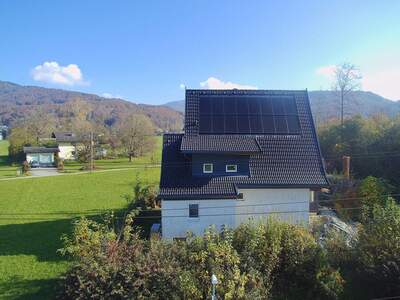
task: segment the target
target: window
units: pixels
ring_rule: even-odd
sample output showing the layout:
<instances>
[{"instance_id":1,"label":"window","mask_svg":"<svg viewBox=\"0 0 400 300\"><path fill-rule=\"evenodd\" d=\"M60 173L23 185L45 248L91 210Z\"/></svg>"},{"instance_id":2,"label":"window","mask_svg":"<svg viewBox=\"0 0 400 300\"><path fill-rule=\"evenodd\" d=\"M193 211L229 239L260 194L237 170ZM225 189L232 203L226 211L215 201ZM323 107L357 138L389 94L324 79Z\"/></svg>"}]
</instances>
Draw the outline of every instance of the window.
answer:
<instances>
[{"instance_id":1,"label":"window","mask_svg":"<svg viewBox=\"0 0 400 300\"><path fill-rule=\"evenodd\" d=\"M203 173L213 173L213 164L211 163L204 163L203 166Z\"/></svg>"},{"instance_id":2,"label":"window","mask_svg":"<svg viewBox=\"0 0 400 300\"><path fill-rule=\"evenodd\" d=\"M228 173L233 172L237 172L237 165L233 164L229 164L231 165L226 165L226 172Z\"/></svg>"},{"instance_id":3,"label":"window","mask_svg":"<svg viewBox=\"0 0 400 300\"><path fill-rule=\"evenodd\" d=\"M189 204L189 218L198 218L199 216L199 205L197 204Z\"/></svg>"}]
</instances>

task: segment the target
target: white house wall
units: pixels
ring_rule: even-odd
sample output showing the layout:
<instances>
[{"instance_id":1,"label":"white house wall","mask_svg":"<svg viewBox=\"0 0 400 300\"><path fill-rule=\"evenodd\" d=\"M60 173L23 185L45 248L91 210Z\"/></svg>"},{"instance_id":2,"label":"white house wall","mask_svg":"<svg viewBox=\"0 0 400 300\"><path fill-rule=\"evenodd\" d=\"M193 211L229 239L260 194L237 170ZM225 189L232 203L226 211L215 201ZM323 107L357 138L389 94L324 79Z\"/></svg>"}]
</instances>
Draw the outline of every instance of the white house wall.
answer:
<instances>
[{"instance_id":1,"label":"white house wall","mask_svg":"<svg viewBox=\"0 0 400 300\"><path fill-rule=\"evenodd\" d=\"M239 192L243 194L243 199L187 200L170 200L162 201L162 234L164 238L185 237L189 231L197 235L202 235L207 228L213 224L218 230L224 225L234 228L250 219L256 220L266 218L272 216L291 223L308 224L309 214L309 203L313 193L308 189L240 189ZM199 218L189 218L189 204L199 204Z\"/></svg>"},{"instance_id":2,"label":"white house wall","mask_svg":"<svg viewBox=\"0 0 400 300\"><path fill-rule=\"evenodd\" d=\"M308 224L309 213L310 191L309 189L240 189L239 192L243 194L243 200L237 200L235 222L236 226L249 220L249 218L256 219L264 219L271 216L287 222L301 224Z\"/></svg>"},{"instance_id":3,"label":"white house wall","mask_svg":"<svg viewBox=\"0 0 400 300\"><path fill-rule=\"evenodd\" d=\"M235 208L236 200L228 199L216 199L214 200L190 200L162 201L162 234L164 238L185 237L189 231L197 235L202 235L207 227L214 224L218 230L222 225L226 225L232 228L235 224ZM199 218L189 218L189 204L199 204ZM223 216L214 216L224 214Z\"/></svg>"},{"instance_id":4,"label":"white house wall","mask_svg":"<svg viewBox=\"0 0 400 300\"><path fill-rule=\"evenodd\" d=\"M60 145L58 146L59 152L59 158L66 160L73 160L77 157L74 154L76 150L76 147L72 145Z\"/></svg>"}]
</instances>

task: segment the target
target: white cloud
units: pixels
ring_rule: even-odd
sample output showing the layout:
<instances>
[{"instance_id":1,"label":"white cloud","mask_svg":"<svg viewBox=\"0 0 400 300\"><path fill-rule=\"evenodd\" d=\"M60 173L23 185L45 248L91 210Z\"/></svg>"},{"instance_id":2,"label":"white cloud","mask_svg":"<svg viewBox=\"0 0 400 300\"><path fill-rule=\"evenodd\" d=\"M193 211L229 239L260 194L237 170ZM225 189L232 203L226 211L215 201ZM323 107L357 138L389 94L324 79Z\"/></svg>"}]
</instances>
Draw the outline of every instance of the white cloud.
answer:
<instances>
[{"instance_id":1,"label":"white cloud","mask_svg":"<svg viewBox=\"0 0 400 300\"><path fill-rule=\"evenodd\" d=\"M336 67L335 65L326 65L328 66L323 66L316 69L315 73L318 75L323 76L329 79L333 79L334 75L335 75Z\"/></svg>"},{"instance_id":2,"label":"white cloud","mask_svg":"<svg viewBox=\"0 0 400 300\"><path fill-rule=\"evenodd\" d=\"M82 73L78 65L74 64L70 64L66 66L60 66L57 62L53 61L47 61L42 64L35 67L32 71L32 76L35 81L39 81L51 83L67 85L71 86L76 85L87 85L88 83L84 81Z\"/></svg>"},{"instance_id":3,"label":"white cloud","mask_svg":"<svg viewBox=\"0 0 400 300\"><path fill-rule=\"evenodd\" d=\"M229 82L225 82L217 78L213 77L209 77L206 81L200 82L200 86L207 89L258 89L257 87L249 85L245 85Z\"/></svg>"},{"instance_id":4,"label":"white cloud","mask_svg":"<svg viewBox=\"0 0 400 300\"><path fill-rule=\"evenodd\" d=\"M101 96L105 98L112 98L116 99L115 98L119 99L123 99L123 97L122 96L117 94L118 95L116 95L109 93L102 93Z\"/></svg>"},{"instance_id":5,"label":"white cloud","mask_svg":"<svg viewBox=\"0 0 400 300\"><path fill-rule=\"evenodd\" d=\"M400 100L400 86L399 82L400 78L400 57L395 53L376 53L378 54L370 55L358 64L362 76L361 83L362 89L366 91L370 91L392 100ZM315 72L321 79L320 84L325 87L333 82L336 68L335 65L326 65L316 69Z\"/></svg>"}]
</instances>

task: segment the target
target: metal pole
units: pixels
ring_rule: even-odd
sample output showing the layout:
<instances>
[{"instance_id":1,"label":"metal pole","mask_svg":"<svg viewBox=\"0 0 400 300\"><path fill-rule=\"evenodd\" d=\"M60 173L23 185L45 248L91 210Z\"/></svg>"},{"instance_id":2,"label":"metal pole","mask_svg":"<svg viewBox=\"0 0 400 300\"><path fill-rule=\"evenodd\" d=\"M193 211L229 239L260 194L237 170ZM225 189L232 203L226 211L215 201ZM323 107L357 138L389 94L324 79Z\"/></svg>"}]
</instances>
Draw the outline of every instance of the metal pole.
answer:
<instances>
[{"instance_id":1,"label":"metal pole","mask_svg":"<svg viewBox=\"0 0 400 300\"><path fill-rule=\"evenodd\" d=\"M93 170L93 132L90 132L90 172L94 171Z\"/></svg>"},{"instance_id":2,"label":"metal pole","mask_svg":"<svg viewBox=\"0 0 400 300\"><path fill-rule=\"evenodd\" d=\"M212 288L212 296L211 300L216 300L215 295L215 286L213 283Z\"/></svg>"}]
</instances>

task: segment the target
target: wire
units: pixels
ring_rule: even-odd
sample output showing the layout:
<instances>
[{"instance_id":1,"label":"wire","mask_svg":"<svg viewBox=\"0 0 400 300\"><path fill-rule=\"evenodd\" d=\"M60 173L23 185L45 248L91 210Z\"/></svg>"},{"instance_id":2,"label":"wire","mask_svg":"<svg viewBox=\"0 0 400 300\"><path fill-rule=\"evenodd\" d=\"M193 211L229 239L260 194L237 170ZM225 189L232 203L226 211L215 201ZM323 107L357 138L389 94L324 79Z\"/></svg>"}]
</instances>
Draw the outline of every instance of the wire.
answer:
<instances>
[{"instance_id":1,"label":"wire","mask_svg":"<svg viewBox=\"0 0 400 300\"><path fill-rule=\"evenodd\" d=\"M389 296L391 297L376 298L370 299L373 300L387 300L396 299L400 299L400 296Z\"/></svg>"},{"instance_id":2,"label":"wire","mask_svg":"<svg viewBox=\"0 0 400 300\"><path fill-rule=\"evenodd\" d=\"M280 211L258 212L248 212L242 213L234 212L236 213L213 214L199 214L199 217L207 217L224 216L247 215L263 215L284 214L305 213L309 213L309 210L295 210L291 211ZM188 218L187 214L183 215L179 215L165 216L158 215L160 216L137 216L133 219L144 219L167 218ZM38 220L49 219L47 218L30 218L10 217L0 217L0 220ZM351 210L362 209L362 207L355 207L351 208L343 208L340 210ZM160 211L161 213L161 210L143 210L139 212ZM332 211L332 209L321 209L318 211ZM76 215L79 216L79 214ZM31 214L34 215L36 214ZM86 215L89 216L91 215ZM56 219L58 218L53 218Z\"/></svg>"},{"instance_id":3,"label":"wire","mask_svg":"<svg viewBox=\"0 0 400 300\"><path fill-rule=\"evenodd\" d=\"M211 206L200 206L199 209L210 209L233 208L253 207L274 206L279 205L302 204L308 204L311 202L305 201L294 201L290 202L267 203L257 204L233 205ZM91 210L90 213L78 212L72 212L68 211L64 212L60 212L36 213L14 213L10 212L6 213L0 213L0 216L4 216L35 215L78 215L85 214L90 215L98 213L105 213L111 210ZM339 201L349 201L359 199L363 199L370 198L367 196L365 197L357 197L341 198L325 200L318 200L317 203L326 202L331 202L333 203ZM174 211L189 210L185 207L183 208L169 208L151 209L141 210L141 212L151 212ZM400 194L385 194L380 196L384 197L395 196L400 195ZM353 209L351 208L339 208L342 209Z\"/></svg>"}]
</instances>

